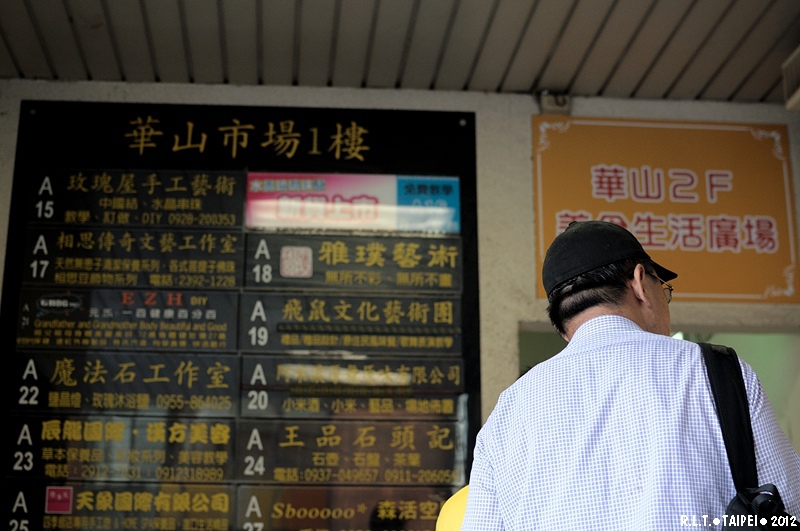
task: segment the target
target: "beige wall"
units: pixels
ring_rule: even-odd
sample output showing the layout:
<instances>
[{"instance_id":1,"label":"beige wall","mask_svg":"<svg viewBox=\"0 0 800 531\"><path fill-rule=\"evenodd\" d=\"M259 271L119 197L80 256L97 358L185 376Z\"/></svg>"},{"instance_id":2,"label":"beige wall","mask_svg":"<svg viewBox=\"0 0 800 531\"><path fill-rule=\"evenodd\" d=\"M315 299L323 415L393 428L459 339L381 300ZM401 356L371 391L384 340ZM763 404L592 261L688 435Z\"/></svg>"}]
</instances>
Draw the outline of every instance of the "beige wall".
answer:
<instances>
[{"instance_id":1,"label":"beige wall","mask_svg":"<svg viewBox=\"0 0 800 531\"><path fill-rule=\"evenodd\" d=\"M21 99L73 100L205 104L363 108L469 111L476 113L478 199L482 382L482 418L488 416L500 392L517 378L519 365L518 330L548 331L544 301L535 299L534 288L539 277L534 261L534 223L532 177L531 115L540 113L535 99L528 95L503 95L478 93L282 87L249 87L86 82L72 83L0 80L0 276L4 263L19 104ZM576 98L571 108L574 116L770 123L784 123L789 127L795 206L800 202L800 114L775 105L744 105L717 103L619 100ZM674 329L765 332L795 332L800 330L800 305L757 305L757 310L746 304L675 303L672 307ZM796 404L799 375L795 375L793 391Z\"/></svg>"},{"instance_id":2,"label":"beige wall","mask_svg":"<svg viewBox=\"0 0 800 531\"><path fill-rule=\"evenodd\" d=\"M779 423L797 452L800 453L800 330L795 334L763 334L717 333L712 335L709 341L730 346L735 349L742 359L749 363L758 375L767 396L775 412Z\"/></svg>"}]
</instances>

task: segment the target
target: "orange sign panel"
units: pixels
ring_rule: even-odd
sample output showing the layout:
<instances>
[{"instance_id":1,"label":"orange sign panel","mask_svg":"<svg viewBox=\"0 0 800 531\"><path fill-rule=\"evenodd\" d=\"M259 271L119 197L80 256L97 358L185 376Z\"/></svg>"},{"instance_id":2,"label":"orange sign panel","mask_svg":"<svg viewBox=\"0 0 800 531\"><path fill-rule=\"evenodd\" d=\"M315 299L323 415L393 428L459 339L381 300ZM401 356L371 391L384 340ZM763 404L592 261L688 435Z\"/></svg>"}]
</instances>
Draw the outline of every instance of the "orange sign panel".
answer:
<instances>
[{"instance_id":1,"label":"orange sign panel","mask_svg":"<svg viewBox=\"0 0 800 531\"><path fill-rule=\"evenodd\" d=\"M547 115L533 117L534 191L539 271L548 245L573 220L602 219L620 224L635 234L653 259L677 273L674 296L677 301L722 301L780 303L799 303L794 206L786 126L780 125L593 119ZM540 281L537 294L546 297Z\"/></svg>"}]
</instances>

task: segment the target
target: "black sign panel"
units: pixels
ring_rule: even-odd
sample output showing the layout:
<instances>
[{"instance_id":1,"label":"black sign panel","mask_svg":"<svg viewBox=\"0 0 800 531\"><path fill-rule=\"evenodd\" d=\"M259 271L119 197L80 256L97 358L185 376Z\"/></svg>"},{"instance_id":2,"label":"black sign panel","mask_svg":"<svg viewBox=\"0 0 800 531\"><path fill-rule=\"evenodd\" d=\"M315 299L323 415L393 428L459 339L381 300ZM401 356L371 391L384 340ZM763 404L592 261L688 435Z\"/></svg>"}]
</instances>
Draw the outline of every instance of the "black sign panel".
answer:
<instances>
[{"instance_id":1,"label":"black sign panel","mask_svg":"<svg viewBox=\"0 0 800 531\"><path fill-rule=\"evenodd\" d=\"M463 362L460 358L418 359L335 359L303 356L287 357L247 356L243 358L241 409L241 417L280 418L419 418L434 417L447 418L464 417L463 382Z\"/></svg>"},{"instance_id":2,"label":"black sign panel","mask_svg":"<svg viewBox=\"0 0 800 531\"><path fill-rule=\"evenodd\" d=\"M240 172L197 172L112 170L108 169L91 170L78 166L76 170L35 171L28 175L30 196L26 205L28 224L54 223L60 225L100 225L106 227L138 228L151 227L197 228L203 229L240 227L243 223L243 205L245 194L246 173Z\"/></svg>"},{"instance_id":3,"label":"black sign panel","mask_svg":"<svg viewBox=\"0 0 800 531\"><path fill-rule=\"evenodd\" d=\"M9 529L72 531L79 529L86 531L106 531L110 529L148 530L167 529L178 531L194 531L200 529L234 530L236 509L235 488L224 485L201 485L162 483L158 484L83 482L56 482L25 480L16 480L4 490L3 503L4 514L8 515Z\"/></svg>"},{"instance_id":4,"label":"black sign panel","mask_svg":"<svg viewBox=\"0 0 800 531\"><path fill-rule=\"evenodd\" d=\"M186 168L201 169L203 173L259 168L274 171L333 171L342 172L475 176L475 117L472 113L333 108L259 107L213 105L190 105L39 101L29 101L22 104L16 164L28 170L52 167L56 163L62 168L118 168L149 171L154 168L186 172ZM47 150L57 150L58 159L41 155Z\"/></svg>"},{"instance_id":5,"label":"black sign panel","mask_svg":"<svg viewBox=\"0 0 800 531\"><path fill-rule=\"evenodd\" d=\"M453 489L446 487L425 486L403 487L342 487L331 489L318 487L268 486L246 486L239 489L237 515L238 529L268 529L276 531L333 530L370 530L375 531L412 529L418 531L434 531L440 508L453 493Z\"/></svg>"},{"instance_id":6,"label":"black sign panel","mask_svg":"<svg viewBox=\"0 0 800 531\"><path fill-rule=\"evenodd\" d=\"M234 350L236 346L235 328L237 295L233 293L215 292L116 290L24 289L21 295L16 347L92 349L167 350L187 349L192 352Z\"/></svg>"},{"instance_id":7,"label":"black sign panel","mask_svg":"<svg viewBox=\"0 0 800 531\"><path fill-rule=\"evenodd\" d=\"M3 443L6 482L12 489L2 496L6 520L12 529L328 530L433 529L440 505L466 481L480 402L474 114L457 112L27 101L21 106L0 314L2 350L11 361L3 375L9 428ZM270 220L270 201L277 201L279 223ZM302 206L301 224L283 223ZM361 223L367 213L381 215L369 224ZM285 184L294 197L277 197ZM360 223L337 223L348 216Z\"/></svg>"},{"instance_id":8,"label":"black sign panel","mask_svg":"<svg viewBox=\"0 0 800 531\"><path fill-rule=\"evenodd\" d=\"M411 485L451 485L465 481L463 455L465 444L462 427L452 422L401 421L391 422L340 421L334 422L302 421L281 421L241 421L238 426L236 474L240 477L269 483L310 485L329 484L363 485L368 484Z\"/></svg>"},{"instance_id":9,"label":"black sign panel","mask_svg":"<svg viewBox=\"0 0 800 531\"><path fill-rule=\"evenodd\" d=\"M461 314L460 299L448 297L403 296L391 297L366 295L360 296L316 296L290 293L258 294L246 293L242 298L239 338L241 349L278 352L297 351L349 351L392 353L407 355L414 353L440 354L461 352Z\"/></svg>"},{"instance_id":10,"label":"black sign panel","mask_svg":"<svg viewBox=\"0 0 800 531\"><path fill-rule=\"evenodd\" d=\"M70 226L61 228L40 228L29 231L25 258L29 266L25 271L23 282L29 283L98 288L155 288L184 290L237 288L242 285L243 236L237 231L141 230L129 230Z\"/></svg>"},{"instance_id":11,"label":"black sign panel","mask_svg":"<svg viewBox=\"0 0 800 531\"><path fill-rule=\"evenodd\" d=\"M230 355L215 355L85 352L64 351L40 352L18 351L11 361L12 371L20 385L6 387L10 396L7 403L17 412L46 412L68 414L118 414L174 416L178 414L194 417L236 417L237 411L239 376L239 357Z\"/></svg>"},{"instance_id":12,"label":"black sign panel","mask_svg":"<svg viewBox=\"0 0 800 531\"><path fill-rule=\"evenodd\" d=\"M459 238L428 238L417 236L397 237L287 234L275 233L271 234L249 234L247 241L247 286L254 288L296 289L366 291L386 291L460 293L462 288L462 246Z\"/></svg>"},{"instance_id":13,"label":"black sign panel","mask_svg":"<svg viewBox=\"0 0 800 531\"><path fill-rule=\"evenodd\" d=\"M19 442L17 456L5 456L6 469L12 476L45 478L54 480L140 481L209 483L232 480L234 429L233 421L218 419L173 419L160 417L84 416L77 417L51 416L13 416L8 419L7 426L10 434Z\"/></svg>"}]
</instances>

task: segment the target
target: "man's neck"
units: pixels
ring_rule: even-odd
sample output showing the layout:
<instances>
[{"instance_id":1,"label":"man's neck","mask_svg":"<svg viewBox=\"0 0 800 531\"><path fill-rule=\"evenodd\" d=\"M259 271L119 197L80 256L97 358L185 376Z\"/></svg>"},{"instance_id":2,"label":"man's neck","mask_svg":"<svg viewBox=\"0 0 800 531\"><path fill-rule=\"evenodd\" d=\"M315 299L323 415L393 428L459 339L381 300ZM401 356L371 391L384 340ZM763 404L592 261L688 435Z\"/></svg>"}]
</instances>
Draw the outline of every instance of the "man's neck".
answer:
<instances>
[{"instance_id":1,"label":"man's neck","mask_svg":"<svg viewBox=\"0 0 800 531\"><path fill-rule=\"evenodd\" d=\"M615 315L624 317L637 322L632 312L625 306L620 306L600 305L591 307L570 319L565 328L566 334L563 336L566 341L570 341L575 333L581 325L594 318L605 315Z\"/></svg>"}]
</instances>

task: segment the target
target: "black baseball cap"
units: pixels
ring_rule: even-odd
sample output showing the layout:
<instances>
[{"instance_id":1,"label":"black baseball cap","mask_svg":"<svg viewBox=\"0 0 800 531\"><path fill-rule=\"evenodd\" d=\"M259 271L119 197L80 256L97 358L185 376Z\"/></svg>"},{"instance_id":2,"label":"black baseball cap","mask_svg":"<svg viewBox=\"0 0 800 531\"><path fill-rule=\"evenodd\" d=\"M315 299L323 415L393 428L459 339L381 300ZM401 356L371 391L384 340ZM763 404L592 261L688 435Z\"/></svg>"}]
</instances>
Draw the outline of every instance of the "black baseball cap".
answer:
<instances>
[{"instance_id":1,"label":"black baseball cap","mask_svg":"<svg viewBox=\"0 0 800 531\"><path fill-rule=\"evenodd\" d=\"M633 234L619 225L604 221L592 220L571 222L566 230L556 237L547 251L543 262L542 275L543 284L549 300L554 289L564 282L589 271L615 262L631 258L639 259L652 265L659 278L664 281L669 281L677 277L677 274L654 262L644 250L641 244Z\"/></svg>"}]
</instances>

